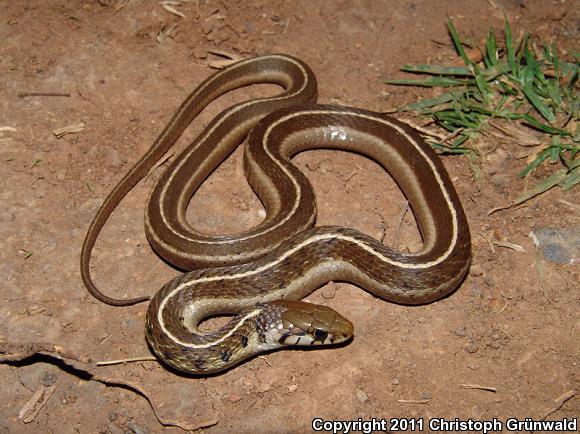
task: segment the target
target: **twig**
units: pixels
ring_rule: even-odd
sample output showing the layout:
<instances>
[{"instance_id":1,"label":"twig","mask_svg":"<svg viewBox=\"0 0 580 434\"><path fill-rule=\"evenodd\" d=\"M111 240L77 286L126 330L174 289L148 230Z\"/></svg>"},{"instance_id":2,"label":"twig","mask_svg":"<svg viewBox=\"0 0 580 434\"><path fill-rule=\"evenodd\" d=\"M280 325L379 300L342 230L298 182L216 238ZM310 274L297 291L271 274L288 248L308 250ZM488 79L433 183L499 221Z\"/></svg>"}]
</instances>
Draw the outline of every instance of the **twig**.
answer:
<instances>
[{"instance_id":1,"label":"twig","mask_svg":"<svg viewBox=\"0 0 580 434\"><path fill-rule=\"evenodd\" d=\"M222 58L221 60L209 61L208 66L213 69L222 69L243 59L244 58L234 53L229 52L222 50L212 48L207 50L208 53L213 54Z\"/></svg>"},{"instance_id":2,"label":"twig","mask_svg":"<svg viewBox=\"0 0 580 434\"><path fill-rule=\"evenodd\" d=\"M174 30L178 27L178 23L174 23L168 26L164 25L158 30L156 37L156 42L161 43L168 38L172 38L176 35L173 34Z\"/></svg>"},{"instance_id":3,"label":"twig","mask_svg":"<svg viewBox=\"0 0 580 434\"><path fill-rule=\"evenodd\" d=\"M400 403L420 404L429 404L430 402L431 401L427 399L421 400L406 400L400 399L396 401Z\"/></svg>"},{"instance_id":4,"label":"twig","mask_svg":"<svg viewBox=\"0 0 580 434\"><path fill-rule=\"evenodd\" d=\"M68 372L74 375L80 376L85 380L99 382L108 386L117 387L121 387L130 390L146 399L159 423L164 426L172 426L177 427L185 431L194 431L215 425L219 422L219 414L216 413L201 421L196 424L187 423L180 420L169 420L162 417L146 391L139 385L119 379L106 377L95 373L95 369L100 369L85 354L78 354L59 345L48 343L40 343L16 344L0 343L0 363L12 363L25 360L39 354L44 355L57 361L62 361L65 365L72 368Z\"/></svg>"},{"instance_id":5,"label":"twig","mask_svg":"<svg viewBox=\"0 0 580 434\"><path fill-rule=\"evenodd\" d=\"M180 1L176 1L166 0L165 1L161 1L160 3L163 9L164 9L168 12L177 16L181 18L186 18L186 15L181 12L172 6L178 6L182 4L184 2Z\"/></svg>"},{"instance_id":6,"label":"twig","mask_svg":"<svg viewBox=\"0 0 580 434\"><path fill-rule=\"evenodd\" d=\"M493 208L488 211L487 214L488 217L498 211L508 209L514 206L514 204L510 204L506 205L501 205Z\"/></svg>"},{"instance_id":7,"label":"twig","mask_svg":"<svg viewBox=\"0 0 580 434\"><path fill-rule=\"evenodd\" d=\"M444 137L445 138L441 139L442 143L448 143L449 141L457 136L463 132L464 128L458 128L458 129Z\"/></svg>"},{"instance_id":8,"label":"twig","mask_svg":"<svg viewBox=\"0 0 580 434\"><path fill-rule=\"evenodd\" d=\"M19 99L20 98L31 97L71 97L71 93L69 93L47 92L23 92L18 94Z\"/></svg>"},{"instance_id":9,"label":"twig","mask_svg":"<svg viewBox=\"0 0 580 434\"><path fill-rule=\"evenodd\" d=\"M556 405L555 407L554 407L541 418L543 420L557 411L569 400L573 398L576 394L575 390L570 390L559 397L555 399Z\"/></svg>"},{"instance_id":10,"label":"twig","mask_svg":"<svg viewBox=\"0 0 580 434\"><path fill-rule=\"evenodd\" d=\"M262 360L270 367L272 366L270 362L268 361L267 357L263 356L258 356L258 358Z\"/></svg>"},{"instance_id":11,"label":"twig","mask_svg":"<svg viewBox=\"0 0 580 434\"><path fill-rule=\"evenodd\" d=\"M479 232L479 235L488 243L490 247L492 252L495 253L494 243L492 239L482 232Z\"/></svg>"},{"instance_id":12,"label":"twig","mask_svg":"<svg viewBox=\"0 0 580 434\"><path fill-rule=\"evenodd\" d=\"M381 221L380 227L381 233L380 239L381 243L383 243L386 236L387 230L386 232L387 226L387 225L383 216L379 211L375 211L375 213L379 218Z\"/></svg>"},{"instance_id":13,"label":"twig","mask_svg":"<svg viewBox=\"0 0 580 434\"><path fill-rule=\"evenodd\" d=\"M484 386L472 384L459 384L459 386L468 389L475 389L488 391L492 392L497 393L497 388L488 386Z\"/></svg>"},{"instance_id":14,"label":"twig","mask_svg":"<svg viewBox=\"0 0 580 434\"><path fill-rule=\"evenodd\" d=\"M431 130L417 124L410 120L402 119L398 119L399 121L404 123L408 125L414 129L418 131L424 135L434 137L439 140L443 140L447 137L444 135Z\"/></svg>"},{"instance_id":15,"label":"twig","mask_svg":"<svg viewBox=\"0 0 580 434\"><path fill-rule=\"evenodd\" d=\"M508 301L506 300L504 300L504 305L497 311L491 313L495 315L502 313L505 309L506 309L508 305Z\"/></svg>"},{"instance_id":16,"label":"twig","mask_svg":"<svg viewBox=\"0 0 580 434\"><path fill-rule=\"evenodd\" d=\"M153 356L143 356L141 357L122 359L96 362L96 366L105 366L119 364L123 364L132 362L147 361L157 361L157 359Z\"/></svg>"},{"instance_id":17,"label":"twig","mask_svg":"<svg viewBox=\"0 0 580 434\"><path fill-rule=\"evenodd\" d=\"M523 247L519 245L513 243L500 241L493 241L493 244L502 247L511 249L521 253L527 253Z\"/></svg>"},{"instance_id":18,"label":"twig","mask_svg":"<svg viewBox=\"0 0 580 434\"><path fill-rule=\"evenodd\" d=\"M393 248L398 249L400 231L401 229L402 223L407 212L409 208L409 202L405 200L405 204L403 209L400 214L398 219L397 226L393 243Z\"/></svg>"},{"instance_id":19,"label":"twig","mask_svg":"<svg viewBox=\"0 0 580 434\"><path fill-rule=\"evenodd\" d=\"M145 398L149 404L159 423L166 427L171 426L180 428L185 431L194 431L216 425L219 421L219 416L217 413L201 421L194 425L178 420L174 420L174 421L163 418L159 413L151 399L148 395L146 391L136 384L122 380L94 375L90 379L111 386L120 386L129 389Z\"/></svg>"},{"instance_id":20,"label":"twig","mask_svg":"<svg viewBox=\"0 0 580 434\"><path fill-rule=\"evenodd\" d=\"M151 176L151 174L157 170L157 169L163 165L174 156L175 153L173 152L171 153L160 160L150 169L149 170L146 176L147 178Z\"/></svg>"},{"instance_id":21,"label":"twig","mask_svg":"<svg viewBox=\"0 0 580 434\"><path fill-rule=\"evenodd\" d=\"M118 13L121 9L125 7L130 0L124 0L119 2L118 2L113 12L113 14L114 14Z\"/></svg>"},{"instance_id":22,"label":"twig","mask_svg":"<svg viewBox=\"0 0 580 434\"><path fill-rule=\"evenodd\" d=\"M564 204L577 211L580 211L580 206L567 201L563 199L559 199L559 202Z\"/></svg>"}]
</instances>

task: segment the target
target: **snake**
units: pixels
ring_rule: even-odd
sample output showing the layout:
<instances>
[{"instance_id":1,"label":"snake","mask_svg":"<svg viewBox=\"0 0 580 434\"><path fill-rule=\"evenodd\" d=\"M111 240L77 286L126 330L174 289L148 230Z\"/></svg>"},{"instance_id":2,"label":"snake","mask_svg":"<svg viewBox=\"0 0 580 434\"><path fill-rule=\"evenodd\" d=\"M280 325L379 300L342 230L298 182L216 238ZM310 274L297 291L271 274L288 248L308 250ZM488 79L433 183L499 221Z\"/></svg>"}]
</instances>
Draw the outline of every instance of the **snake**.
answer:
<instances>
[{"instance_id":1,"label":"snake","mask_svg":"<svg viewBox=\"0 0 580 434\"><path fill-rule=\"evenodd\" d=\"M81 275L87 289L98 300L114 306L126 306L150 300L145 319L145 336L152 351L167 367L196 376L223 372L258 354L278 349L347 344L354 336L354 324L330 307L301 301L318 288L331 281L349 282L384 300L409 306L434 302L454 292L466 276L471 262L471 239L467 219L456 190L439 157L414 129L386 114L352 107L317 104L317 81L312 69L301 60L288 55L276 54L241 60L209 76L187 97L145 155L124 176L105 199L89 227L81 252ZM90 266L91 252L102 228L117 205L171 147L206 106L228 91L263 83L279 85L283 92L234 104L212 119L204 130L171 163L152 189L145 210L145 231L150 244L160 257L185 272L158 289L152 298L145 296L121 300L104 294L92 280ZM391 175L409 202L424 244L417 252L402 252L354 229L336 226L316 226L316 200L310 181L291 161L296 154L310 149L337 149L357 153L376 161ZM187 205L204 180L244 141L244 169L247 180L267 211L262 223L236 234L208 235L192 227L186 220ZM202 321L215 316L228 316L225 324L209 331L201 327Z\"/></svg>"}]
</instances>

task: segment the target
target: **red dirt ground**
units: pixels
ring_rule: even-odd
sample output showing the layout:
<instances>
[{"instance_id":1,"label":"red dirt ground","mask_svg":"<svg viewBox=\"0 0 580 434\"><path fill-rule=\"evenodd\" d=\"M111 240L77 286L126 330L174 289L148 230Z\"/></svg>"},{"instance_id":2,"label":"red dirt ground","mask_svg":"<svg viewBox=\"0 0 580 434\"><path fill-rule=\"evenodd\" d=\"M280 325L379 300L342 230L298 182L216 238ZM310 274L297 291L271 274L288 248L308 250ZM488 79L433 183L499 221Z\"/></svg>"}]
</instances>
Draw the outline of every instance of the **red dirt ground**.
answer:
<instances>
[{"instance_id":1,"label":"red dirt ground","mask_svg":"<svg viewBox=\"0 0 580 434\"><path fill-rule=\"evenodd\" d=\"M147 149L184 97L209 74L207 50L217 49L247 57L276 51L298 56L312 66L319 80L320 101L382 111L416 100L416 89L383 85L382 78L400 76L399 65L456 60L444 25L449 15L465 39L480 41L490 26L503 27L503 10L509 16L515 34L527 30L558 44L563 54L579 51L580 9L578 1L443 0L389 1L192 1L176 7L186 18L169 13L156 0L30 1L0 1L0 129L0 135L1 266L0 344L52 343L97 361L150 355L144 337L145 304L122 309L103 305L88 295L79 276L78 258L84 234L100 203L123 174ZM0 408L0 433L121 433L182 432L181 428L161 426L151 406L164 421L213 433L310 432L312 419L428 418L572 418L580 415L579 382L579 266L554 266L539 259L528 233L539 226L572 227L579 224L578 189L564 193L555 190L519 206L487 215L491 209L508 203L538 178L519 180L521 148L492 141L483 144L485 152L478 161L483 175L476 181L466 157L443 157L465 207L473 236L473 267L458 292L434 304L412 308L384 302L351 285L330 283L308 298L335 308L355 323L356 337L349 345L332 350L279 352L256 358L222 375L203 379L178 376L152 360L98 368L83 358L69 363L95 374L92 379L45 356L0 365L3 398ZM294 159L316 188L320 223L350 226L402 248L416 249L421 242L411 213L407 213L398 232L398 222L406 201L391 179L374 162L353 154L313 150ZM178 273L153 254L142 229L144 202L163 165L142 182L117 209L98 242L92 266L97 284L108 294L124 297L151 294ZM215 233L237 232L261 221L262 206L244 181L239 149L202 187L190 204L189 217L196 228ZM230 103L271 91L261 86L217 101L186 133L182 146L213 116ZM49 399L26 424L18 415L38 390ZM86 130L56 139L54 129L83 122ZM63 92L71 97L18 97L24 92ZM493 244L490 239L522 245L526 254ZM157 41L158 32L176 24L168 39ZM465 384L491 387L497 390L469 389Z\"/></svg>"}]
</instances>

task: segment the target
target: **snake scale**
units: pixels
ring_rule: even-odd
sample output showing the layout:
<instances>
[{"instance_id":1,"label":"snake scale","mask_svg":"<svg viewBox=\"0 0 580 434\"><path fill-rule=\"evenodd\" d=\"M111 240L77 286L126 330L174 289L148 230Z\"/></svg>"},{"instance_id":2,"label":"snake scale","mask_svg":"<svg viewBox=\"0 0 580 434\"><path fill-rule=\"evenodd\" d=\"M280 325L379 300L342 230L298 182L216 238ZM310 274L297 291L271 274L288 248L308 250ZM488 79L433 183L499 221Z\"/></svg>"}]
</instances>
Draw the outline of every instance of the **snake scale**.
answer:
<instances>
[{"instance_id":1,"label":"snake scale","mask_svg":"<svg viewBox=\"0 0 580 434\"><path fill-rule=\"evenodd\" d=\"M89 228L81 254L81 276L91 295L110 305L125 306L150 299L145 297L122 300L106 296L95 285L90 274L90 254L103 225L121 200L175 142L204 107L224 93L252 84L265 83L281 85L283 92L275 96L247 101L226 109L173 161L155 186L148 200L145 218L146 235L159 256L187 272L167 283L152 298L146 315L146 336L151 349L161 361L177 370L198 375L223 371L258 353L286 346L338 344L353 337L353 324L330 308L299 301L328 281L348 281L385 300L410 305L432 302L450 293L461 283L470 265L471 243L467 220L452 182L438 157L413 129L383 114L354 108L315 104L318 86L312 70L298 58L282 55L268 55L238 62L210 76L187 97L147 153L135 164L104 201ZM305 176L292 164L291 158L301 151L320 148L348 150L374 159L391 174L408 200L416 218L423 240L423 248L417 253L401 253L353 229L332 226L314 227L316 208L313 190ZM245 138L244 167L247 179L264 206L267 215L261 223L243 233L213 236L198 232L187 223L185 216L188 203L201 184ZM197 328L203 319L219 315L233 315L225 325L210 332Z\"/></svg>"}]
</instances>

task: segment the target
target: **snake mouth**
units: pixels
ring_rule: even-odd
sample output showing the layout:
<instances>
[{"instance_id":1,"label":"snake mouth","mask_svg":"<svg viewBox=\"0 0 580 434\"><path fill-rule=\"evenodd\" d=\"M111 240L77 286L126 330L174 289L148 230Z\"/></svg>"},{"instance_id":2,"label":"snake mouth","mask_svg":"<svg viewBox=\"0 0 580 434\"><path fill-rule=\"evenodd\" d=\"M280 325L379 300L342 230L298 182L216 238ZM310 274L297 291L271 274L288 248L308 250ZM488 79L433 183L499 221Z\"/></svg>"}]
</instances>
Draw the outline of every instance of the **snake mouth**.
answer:
<instances>
[{"instance_id":1,"label":"snake mouth","mask_svg":"<svg viewBox=\"0 0 580 434\"><path fill-rule=\"evenodd\" d=\"M351 339L353 336L353 332L344 333L338 332L328 332L318 329L306 332L300 329L301 330L291 330L277 336L276 338L279 344L286 346L324 346L341 344Z\"/></svg>"},{"instance_id":2,"label":"snake mouth","mask_svg":"<svg viewBox=\"0 0 580 434\"><path fill-rule=\"evenodd\" d=\"M353 324L330 307L303 302L283 300L270 303L279 311L278 317L270 322L269 331L271 335L268 339L280 346L316 346L340 344L352 338L354 331Z\"/></svg>"}]
</instances>

